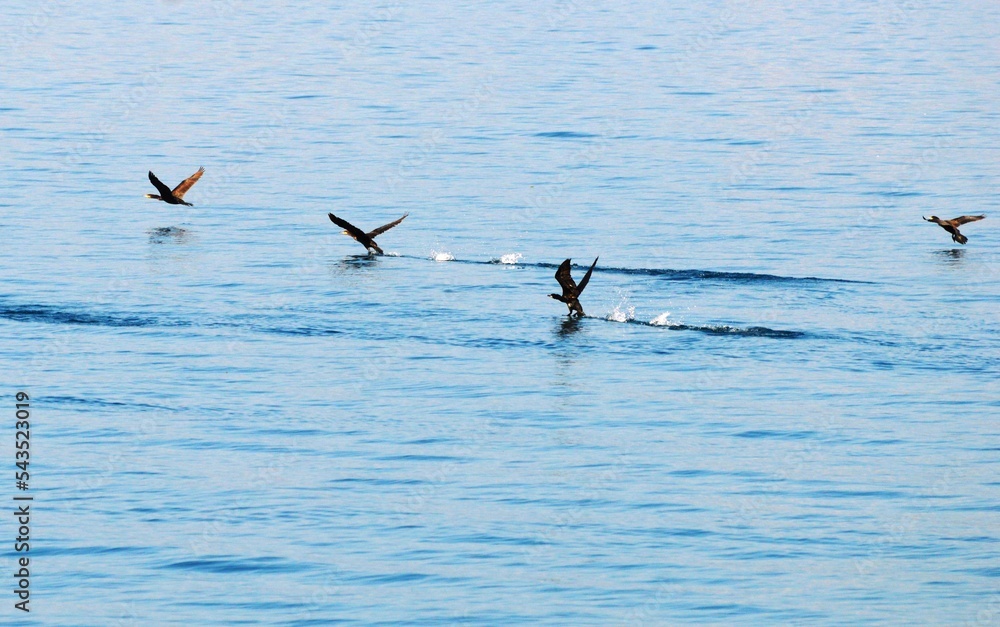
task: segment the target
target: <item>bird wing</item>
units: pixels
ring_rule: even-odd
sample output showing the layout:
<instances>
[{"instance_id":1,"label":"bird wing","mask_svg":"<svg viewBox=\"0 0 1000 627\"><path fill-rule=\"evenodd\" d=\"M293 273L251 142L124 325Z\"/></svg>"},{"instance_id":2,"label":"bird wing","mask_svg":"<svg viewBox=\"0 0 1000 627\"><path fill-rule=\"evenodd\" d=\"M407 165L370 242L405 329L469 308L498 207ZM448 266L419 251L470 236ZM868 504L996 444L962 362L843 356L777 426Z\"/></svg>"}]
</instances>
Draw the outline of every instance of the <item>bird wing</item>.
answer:
<instances>
[{"instance_id":1,"label":"bird wing","mask_svg":"<svg viewBox=\"0 0 1000 627\"><path fill-rule=\"evenodd\" d=\"M338 226L346 230L359 242L367 247L371 247L373 243L366 233L357 227L331 213L328 214L330 220Z\"/></svg>"},{"instance_id":2,"label":"bird wing","mask_svg":"<svg viewBox=\"0 0 1000 627\"><path fill-rule=\"evenodd\" d=\"M404 220L408 215L407 213L399 219L377 228L372 231L367 233L367 236L372 239L383 233L396 226Z\"/></svg>"},{"instance_id":3,"label":"bird wing","mask_svg":"<svg viewBox=\"0 0 1000 627\"><path fill-rule=\"evenodd\" d=\"M555 274L555 278L562 288L564 297L571 298L577 296L577 286L571 275L571 259L566 259L559 267Z\"/></svg>"},{"instance_id":4,"label":"bird wing","mask_svg":"<svg viewBox=\"0 0 1000 627\"><path fill-rule=\"evenodd\" d=\"M582 293L589 281L592 273L597 262L599 258L598 256L595 260L582 279L578 286L578 294Z\"/></svg>"},{"instance_id":5,"label":"bird wing","mask_svg":"<svg viewBox=\"0 0 1000 627\"><path fill-rule=\"evenodd\" d=\"M163 183L149 170L148 175L150 181L157 189L160 193L161 197L166 198L164 199L171 197L172 193L169 187L168 187Z\"/></svg>"},{"instance_id":6,"label":"bird wing","mask_svg":"<svg viewBox=\"0 0 1000 627\"><path fill-rule=\"evenodd\" d=\"M198 181L204 172L204 168L200 166L199 170L176 186L173 190L172 193L176 198L181 199L186 192Z\"/></svg>"},{"instance_id":7,"label":"bird wing","mask_svg":"<svg viewBox=\"0 0 1000 627\"><path fill-rule=\"evenodd\" d=\"M976 216L960 216L950 221L956 225L962 225L967 223L976 221L984 219L987 216L983 215Z\"/></svg>"}]
</instances>

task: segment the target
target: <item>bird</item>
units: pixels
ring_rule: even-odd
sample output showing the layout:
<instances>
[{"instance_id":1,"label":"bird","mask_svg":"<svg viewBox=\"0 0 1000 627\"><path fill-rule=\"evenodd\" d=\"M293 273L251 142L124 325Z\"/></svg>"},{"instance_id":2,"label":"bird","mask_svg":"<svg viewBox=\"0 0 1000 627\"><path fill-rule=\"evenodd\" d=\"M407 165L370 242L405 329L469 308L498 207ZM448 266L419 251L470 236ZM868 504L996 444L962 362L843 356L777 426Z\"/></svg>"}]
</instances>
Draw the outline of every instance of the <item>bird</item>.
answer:
<instances>
[{"instance_id":1,"label":"bird","mask_svg":"<svg viewBox=\"0 0 1000 627\"><path fill-rule=\"evenodd\" d=\"M958 226L968 223L984 219L986 215L968 216L962 216L949 220L943 220L933 215L930 217L923 217L924 220L938 224L945 230L951 234L953 241L963 245L967 243L968 238L959 232Z\"/></svg>"},{"instance_id":2,"label":"bird","mask_svg":"<svg viewBox=\"0 0 1000 627\"><path fill-rule=\"evenodd\" d=\"M180 204L188 206L193 206L192 204L183 200L184 195L200 178L204 172L204 168L200 167L195 173L180 183L172 190L163 183L149 170L148 177L150 181L157 189L160 193L159 195L151 194L146 194L144 197L159 200L172 204Z\"/></svg>"},{"instance_id":3,"label":"bird","mask_svg":"<svg viewBox=\"0 0 1000 627\"><path fill-rule=\"evenodd\" d=\"M571 259L567 259L560 265L555 274L555 278L562 288L562 294L549 294L549 297L560 301L567 304L571 317L575 311L578 317L582 317L586 315L578 299L590 280L593 271L599 258L597 257L578 285L574 281L571 275Z\"/></svg>"},{"instance_id":4,"label":"bird","mask_svg":"<svg viewBox=\"0 0 1000 627\"><path fill-rule=\"evenodd\" d=\"M329 212L328 216L331 221L338 226L344 229L342 233L351 237L366 247L369 251L373 250L380 255L384 255L384 251L375 243L374 238L401 223L408 216L408 212L400 218L366 233L357 227Z\"/></svg>"}]
</instances>

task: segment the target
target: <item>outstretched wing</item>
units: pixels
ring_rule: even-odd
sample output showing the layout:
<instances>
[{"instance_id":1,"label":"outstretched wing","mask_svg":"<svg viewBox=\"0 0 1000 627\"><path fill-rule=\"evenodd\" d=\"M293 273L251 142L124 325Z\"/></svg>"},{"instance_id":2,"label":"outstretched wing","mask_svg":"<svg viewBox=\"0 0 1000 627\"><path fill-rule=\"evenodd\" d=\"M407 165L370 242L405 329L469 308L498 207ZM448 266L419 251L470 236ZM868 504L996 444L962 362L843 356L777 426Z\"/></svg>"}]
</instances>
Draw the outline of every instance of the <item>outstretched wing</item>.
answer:
<instances>
[{"instance_id":1,"label":"outstretched wing","mask_svg":"<svg viewBox=\"0 0 1000 627\"><path fill-rule=\"evenodd\" d=\"M555 278L562 288L564 297L569 298L573 298L577 296L577 286L571 275L571 259L566 259L559 267L555 274Z\"/></svg>"},{"instance_id":2,"label":"outstretched wing","mask_svg":"<svg viewBox=\"0 0 1000 627\"><path fill-rule=\"evenodd\" d=\"M200 178L204 172L204 168L200 167L198 171L183 181L173 189L172 193L176 198L181 199L184 195Z\"/></svg>"},{"instance_id":3,"label":"outstretched wing","mask_svg":"<svg viewBox=\"0 0 1000 627\"><path fill-rule=\"evenodd\" d=\"M331 221L338 226L349 232L358 242L367 247L372 247L373 243L366 233L357 227L329 212L328 216Z\"/></svg>"},{"instance_id":4,"label":"outstretched wing","mask_svg":"<svg viewBox=\"0 0 1000 627\"><path fill-rule=\"evenodd\" d=\"M171 190L163 183L149 170L148 175L150 181L157 189L160 193L160 196L165 199L170 198L172 194Z\"/></svg>"},{"instance_id":5,"label":"outstretched wing","mask_svg":"<svg viewBox=\"0 0 1000 627\"><path fill-rule=\"evenodd\" d=\"M578 295L583 292L590 279L592 273L597 262L599 257L595 259L595 260L582 279L578 286Z\"/></svg>"},{"instance_id":6,"label":"outstretched wing","mask_svg":"<svg viewBox=\"0 0 1000 627\"><path fill-rule=\"evenodd\" d=\"M367 236L372 239L394 227L401 223L408 215L408 212L400 218L392 222L377 228L372 231L367 233Z\"/></svg>"},{"instance_id":7,"label":"outstretched wing","mask_svg":"<svg viewBox=\"0 0 1000 627\"><path fill-rule=\"evenodd\" d=\"M967 223L976 221L984 219L987 216L983 215L976 216L960 216L950 221L957 225L962 225Z\"/></svg>"}]
</instances>

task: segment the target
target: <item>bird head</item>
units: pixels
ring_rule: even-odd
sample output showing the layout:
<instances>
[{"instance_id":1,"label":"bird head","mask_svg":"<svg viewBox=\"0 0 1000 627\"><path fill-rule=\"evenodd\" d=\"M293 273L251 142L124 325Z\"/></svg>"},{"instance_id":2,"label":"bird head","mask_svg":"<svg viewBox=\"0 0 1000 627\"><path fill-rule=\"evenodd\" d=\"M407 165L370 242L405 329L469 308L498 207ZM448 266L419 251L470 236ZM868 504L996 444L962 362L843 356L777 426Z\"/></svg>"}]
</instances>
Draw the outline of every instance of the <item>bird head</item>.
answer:
<instances>
[{"instance_id":1,"label":"bird head","mask_svg":"<svg viewBox=\"0 0 1000 627\"><path fill-rule=\"evenodd\" d=\"M936 216L932 215L930 218L922 216L924 220L937 223L940 219Z\"/></svg>"},{"instance_id":2,"label":"bird head","mask_svg":"<svg viewBox=\"0 0 1000 627\"><path fill-rule=\"evenodd\" d=\"M146 199L147 198L154 199L160 199L162 198L158 195L150 194L145 194Z\"/></svg>"}]
</instances>

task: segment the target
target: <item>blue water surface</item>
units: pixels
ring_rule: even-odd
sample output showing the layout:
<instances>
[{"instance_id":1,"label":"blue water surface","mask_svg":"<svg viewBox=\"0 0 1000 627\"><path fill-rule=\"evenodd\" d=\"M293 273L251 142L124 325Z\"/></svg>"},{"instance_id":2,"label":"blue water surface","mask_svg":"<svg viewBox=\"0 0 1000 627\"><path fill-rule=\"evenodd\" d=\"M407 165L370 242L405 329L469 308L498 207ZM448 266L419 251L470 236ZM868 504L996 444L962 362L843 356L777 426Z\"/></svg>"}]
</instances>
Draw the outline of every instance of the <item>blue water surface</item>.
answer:
<instances>
[{"instance_id":1,"label":"blue water surface","mask_svg":"<svg viewBox=\"0 0 1000 627\"><path fill-rule=\"evenodd\" d=\"M1000 624L1000 93L999 4L988 2L767 3L535 2L384 4L252 3L243 1L55 2L0 7L0 234L0 395L6 399L3 494L13 497L14 393L31 395L31 621L14 608L14 517L0 524L5 580L0 622L55 625L242 624ZM577 321L551 298L557 264L572 257L576 278L600 255ZM377 238L387 256L370 258L327 219L330 211L368 230L409 213L404 223ZM172 186L201 166L207 171L180 207L149 200L148 169ZM988 219L964 227L966 247L920 216L982 214Z\"/></svg>"}]
</instances>

